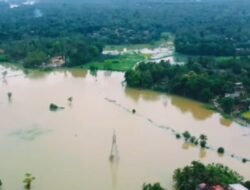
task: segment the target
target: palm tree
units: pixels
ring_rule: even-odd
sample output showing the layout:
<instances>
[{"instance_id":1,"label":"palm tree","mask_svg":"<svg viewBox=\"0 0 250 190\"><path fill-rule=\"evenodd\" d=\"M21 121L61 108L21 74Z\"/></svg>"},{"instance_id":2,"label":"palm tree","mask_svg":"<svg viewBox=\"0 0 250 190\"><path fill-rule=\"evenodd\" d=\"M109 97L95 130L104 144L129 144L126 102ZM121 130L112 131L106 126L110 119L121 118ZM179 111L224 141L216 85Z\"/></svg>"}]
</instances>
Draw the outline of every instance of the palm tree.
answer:
<instances>
[{"instance_id":1,"label":"palm tree","mask_svg":"<svg viewBox=\"0 0 250 190\"><path fill-rule=\"evenodd\" d=\"M34 178L30 173L26 173L25 175L25 179L23 181L25 188L29 190L31 187L31 183L35 180L35 176Z\"/></svg>"}]
</instances>

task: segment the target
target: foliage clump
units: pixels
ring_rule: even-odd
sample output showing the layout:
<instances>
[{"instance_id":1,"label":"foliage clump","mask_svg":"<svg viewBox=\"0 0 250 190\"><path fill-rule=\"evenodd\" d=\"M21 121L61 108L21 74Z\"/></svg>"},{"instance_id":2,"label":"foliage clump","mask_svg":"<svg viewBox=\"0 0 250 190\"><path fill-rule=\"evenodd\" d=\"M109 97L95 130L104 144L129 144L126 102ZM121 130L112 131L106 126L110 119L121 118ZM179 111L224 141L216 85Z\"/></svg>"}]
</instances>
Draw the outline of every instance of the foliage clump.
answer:
<instances>
[{"instance_id":1,"label":"foliage clump","mask_svg":"<svg viewBox=\"0 0 250 190\"><path fill-rule=\"evenodd\" d=\"M174 173L173 180L174 178L175 185L178 190L192 190L196 189L197 186L202 183L205 183L209 185L221 185L225 187L229 185L230 184L238 183L242 183L244 178L237 173L226 166L219 164L211 164L205 165L200 162L196 161L193 161L190 165L183 168L176 169Z\"/></svg>"},{"instance_id":2,"label":"foliage clump","mask_svg":"<svg viewBox=\"0 0 250 190\"><path fill-rule=\"evenodd\" d=\"M29 190L30 188L31 190L31 185L32 183L36 178L31 175L33 174L27 173L26 172L25 177L23 181L25 188Z\"/></svg>"},{"instance_id":3,"label":"foliage clump","mask_svg":"<svg viewBox=\"0 0 250 190\"><path fill-rule=\"evenodd\" d=\"M50 111L57 111L61 109L64 109L64 107L60 107L57 105L53 103L51 103L49 107Z\"/></svg>"},{"instance_id":4,"label":"foliage clump","mask_svg":"<svg viewBox=\"0 0 250 190\"><path fill-rule=\"evenodd\" d=\"M219 147L217 150L218 153L220 154L224 154L225 151L223 147Z\"/></svg>"},{"instance_id":5,"label":"foliage clump","mask_svg":"<svg viewBox=\"0 0 250 190\"><path fill-rule=\"evenodd\" d=\"M166 190L162 187L161 187L160 183L150 184L151 183L147 184L143 184L143 186L142 190Z\"/></svg>"}]
</instances>

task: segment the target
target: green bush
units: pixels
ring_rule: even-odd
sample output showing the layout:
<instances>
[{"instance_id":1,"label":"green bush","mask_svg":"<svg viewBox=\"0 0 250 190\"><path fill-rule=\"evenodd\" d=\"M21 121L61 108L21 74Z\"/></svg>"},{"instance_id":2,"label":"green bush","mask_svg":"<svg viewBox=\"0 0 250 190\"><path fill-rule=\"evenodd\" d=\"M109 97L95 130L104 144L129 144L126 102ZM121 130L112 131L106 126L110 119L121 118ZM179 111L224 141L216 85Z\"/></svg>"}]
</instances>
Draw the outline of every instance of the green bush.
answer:
<instances>
[{"instance_id":1,"label":"green bush","mask_svg":"<svg viewBox=\"0 0 250 190\"><path fill-rule=\"evenodd\" d=\"M224 154L225 151L223 147L219 147L217 150L218 153L220 154Z\"/></svg>"},{"instance_id":2,"label":"green bush","mask_svg":"<svg viewBox=\"0 0 250 190\"><path fill-rule=\"evenodd\" d=\"M156 184L151 185L153 184L143 184L143 186L142 190L165 190L165 189L161 187L160 183L154 183Z\"/></svg>"}]
</instances>

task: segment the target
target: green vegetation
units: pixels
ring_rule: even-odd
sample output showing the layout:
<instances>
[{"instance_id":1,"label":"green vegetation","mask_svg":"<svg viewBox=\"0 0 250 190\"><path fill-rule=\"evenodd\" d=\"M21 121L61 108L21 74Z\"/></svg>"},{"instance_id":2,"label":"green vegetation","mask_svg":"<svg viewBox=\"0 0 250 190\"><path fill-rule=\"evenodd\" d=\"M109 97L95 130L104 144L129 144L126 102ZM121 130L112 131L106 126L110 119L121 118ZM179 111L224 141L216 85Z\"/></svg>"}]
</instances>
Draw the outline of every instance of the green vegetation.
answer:
<instances>
[{"instance_id":1,"label":"green vegetation","mask_svg":"<svg viewBox=\"0 0 250 190\"><path fill-rule=\"evenodd\" d=\"M248 188L249 190L250 188L250 181L246 181L244 184L244 186Z\"/></svg>"},{"instance_id":2,"label":"green vegetation","mask_svg":"<svg viewBox=\"0 0 250 190\"><path fill-rule=\"evenodd\" d=\"M173 178L175 183L176 188L179 190L194 190L199 184L204 183L210 186L217 185L221 185L225 187L226 187L230 184L239 183L243 183L243 178L236 172L232 170L227 167L220 164L211 164L205 165L199 162L195 161L193 161L190 166L187 166L183 168L175 170Z\"/></svg>"},{"instance_id":3,"label":"green vegetation","mask_svg":"<svg viewBox=\"0 0 250 190\"><path fill-rule=\"evenodd\" d=\"M26 68L44 68L48 66L53 63L52 59L55 57L62 57L65 66L69 66L67 67L82 65L86 63L95 59L101 55L103 46L99 43L91 42L84 38L80 36L74 36L76 37L57 39L37 38L30 40L23 40L8 42L8 44L4 44L5 49L6 53L12 62L20 62Z\"/></svg>"},{"instance_id":4,"label":"green vegetation","mask_svg":"<svg viewBox=\"0 0 250 190\"><path fill-rule=\"evenodd\" d=\"M179 139L181 138L181 135L180 134L176 134L176 138Z\"/></svg>"},{"instance_id":5,"label":"green vegetation","mask_svg":"<svg viewBox=\"0 0 250 190\"><path fill-rule=\"evenodd\" d=\"M206 146L207 142L205 140L201 140L203 141L200 141L200 147L202 148L206 148Z\"/></svg>"},{"instance_id":6,"label":"green vegetation","mask_svg":"<svg viewBox=\"0 0 250 190\"><path fill-rule=\"evenodd\" d=\"M9 92L7 94L9 100L11 100L12 96L12 94L13 93Z\"/></svg>"},{"instance_id":7,"label":"green vegetation","mask_svg":"<svg viewBox=\"0 0 250 190\"><path fill-rule=\"evenodd\" d=\"M55 104L51 103L49 107L50 111L57 111L61 109L64 109L64 107L60 107Z\"/></svg>"},{"instance_id":8,"label":"green vegetation","mask_svg":"<svg viewBox=\"0 0 250 190\"><path fill-rule=\"evenodd\" d=\"M0 63L3 62L8 62L9 60L7 56L5 55L0 55Z\"/></svg>"},{"instance_id":9,"label":"green vegetation","mask_svg":"<svg viewBox=\"0 0 250 190\"><path fill-rule=\"evenodd\" d=\"M34 13L34 8L31 6L22 6L17 9L10 9L7 2L0 2L0 62L19 62L23 63L25 67L40 67L44 63L49 64L54 56L61 56L65 57L66 66L76 66L83 65L89 62L94 62L99 59L104 45L108 45L107 49L129 47L135 48L144 46L153 47L158 44L161 39L173 39L177 52L192 55L237 56L250 55L250 25L247 14L250 7L250 3L244 0L234 1L230 0L230 4L226 1L205 0L201 3L197 2L180 2L178 1L169 3L165 2L147 2L141 3L136 0L126 3L123 1L117 1L110 3L99 3L97 7L95 3L86 3L79 1L72 3L63 0L56 3L50 3L46 1L36 4L36 9L38 9L43 13L38 18ZM131 67L131 63L123 68L123 64L110 64L107 59L107 63L103 64L94 63L94 65L101 69L111 69L124 71ZM208 96L207 100L210 95L207 90L202 92Z\"/></svg>"},{"instance_id":10,"label":"green vegetation","mask_svg":"<svg viewBox=\"0 0 250 190\"><path fill-rule=\"evenodd\" d=\"M233 58L220 60L217 60L210 57L201 57L197 58L189 59L188 63L184 65L171 65L167 62L162 62L158 64L152 63L141 63L133 70L127 71L125 75L126 81L128 86L132 87L147 88L166 92L188 97L203 102L212 104L216 109L229 115L233 114L233 115L238 117L239 113L245 112L249 109L250 103L249 92L250 94L250 67L248 63L250 62L250 57Z\"/></svg>"},{"instance_id":11,"label":"green vegetation","mask_svg":"<svg viewBox=\"0 0 250 190\"><path fill-rule=\"evenodd\" d=\"M41 67L46 64L47 61L48 63L48 57L45 53L41 51L36 51L38 52L32 52L28 53L24 60L24 67L29 68L34 68Z\"/></svg>"},{"instance_id":12,"label":"green vegetation","mask_svg":"<svg viewBox=\"0 0 250 190\"><path fill-rule=\"evenodd\" d=\"M172 35L169 33L162 33L159 40L150 42L148 43L134 44L130 44L112 45L107 45L105 48L105 50L116 50L121 51L125 49L134 50L146 48L153 49L163 45L166 46L168 46L169 45L165 42L168 41L173 41L174 39L173 35Z\"/></svg>"},{"instance_id":13,"label":"green vegetation","mask_svg":"<svg viewBox=\"0 0 250 190\"><path fill-rule=\"evenodd\" d=\"M242 116L243 118L249 121L250 121L250 111L248 111L242 114Z\"/></svg>"},{"instance_id":14,"label":"green vegetation","mask_svg":"<svg viewBox=\"0 0 250 190\"><path fill-rule=\"evenodd\" d=\"M135 65L137 63L144 60L145 59L144 56L143 56L139 54L126 54L128 55L123 55L108 57L110 58L105 58L105 60L97 61L88 63L83 66L83 68L89 69L94 68L98 70L103 70L122 71L127 71L133 68Z\"/></svg>"},{"instance_id":15,"label":"green vegetation","mask_svg":"<svg viewBox=\"0 0 250 190\"><path fill-rule=\"evenodd\" d=\"M190 132L186 131L182 133L182 136L184 139L186 143L190 143L196 146L200 145L200 147L204 149L207 148L208 148L207 145L207 140L208 140L206 135L202 134L201 134L199 138L196 137L191 135ZM178 139L181 138L181 135L180 134L176 134L176 138Z\"/></svg>"},{"instance_id":16,"label":"green vegetation","mask_svg":"<svg viewBox=\"0 0 250 190\"><path fill-rule=\"evenodd\" d=\"M191 134L187 131L186 131L182 134L185 140L186 141L187 141L191 138Z\"/></svg>"},{"instance_id":17,"label":"green vegetation","mask_svg":"<svg viewBox=\"0 0 250 190\"><path fill-rule=\"evenodd\" d=\"M69 97L68 100L70 102L74 101L73 100L73 97Z\"/></svg>"},{"instance_id":18,"label":"green vegetation","mask_svg":"<svg viewBox=\"0 0 250 190\"><path fill-rule=\"evenodd\" d=\"M219 147L217 150L218 153L220 154L224 154L225 151L223 147Z\"/></svg>"},{"instance_id":19,"label":"green vegetation","mask_svg":"<svg viewBox=\"0 0 250 190\"><path fill-rule=\"evenodd\" d=\"M156 184L151 185L153 184L143 184L143 186L142 190L165 190L165 189L161 187L160 183L154 183Z\"/></svg>"},{"instance_id":20,"label":"green vegetation","mask_svg":"<svg viewBox=\"0 0 250 190\"><path fill-rule=\"evenodd\" d=\"M26 174L25 175L25 179L23 181L25 188L29 190L30 188L31 190L31 185L34 180L35 180L35 177L32 176L32 174L28 173Z\"/></svg>"}]
</instances>

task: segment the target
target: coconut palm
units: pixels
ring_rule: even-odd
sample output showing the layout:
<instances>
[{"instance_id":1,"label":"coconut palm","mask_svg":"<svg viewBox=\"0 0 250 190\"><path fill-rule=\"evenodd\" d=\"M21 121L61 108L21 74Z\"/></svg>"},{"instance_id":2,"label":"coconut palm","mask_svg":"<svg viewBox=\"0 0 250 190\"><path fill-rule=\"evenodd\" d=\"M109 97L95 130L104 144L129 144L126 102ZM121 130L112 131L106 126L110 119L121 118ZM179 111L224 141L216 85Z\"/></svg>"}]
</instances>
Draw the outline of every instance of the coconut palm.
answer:
<instances>
[{"instance_id":1,"label":"coconut palm","mask_svg":"<svg viewBox=\"0 0 250 190\"><path fill-rule=\"evenodd\" d=\"M25 177L23 181L24 185L26 189L30 189L31 188L31 184L35 179L36 178L31 175L33 174L27 173L26 172Z\"/></svg>"}]
</instances>

